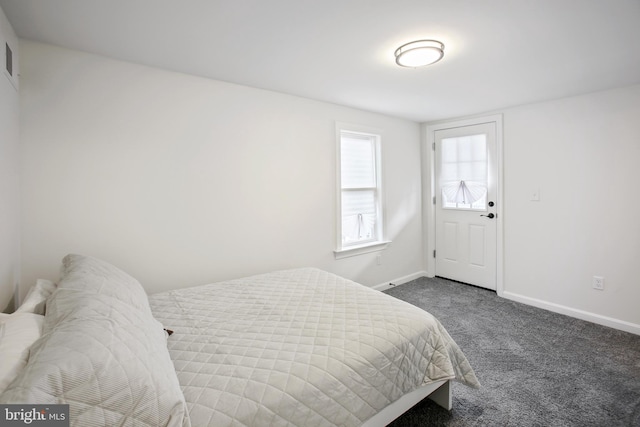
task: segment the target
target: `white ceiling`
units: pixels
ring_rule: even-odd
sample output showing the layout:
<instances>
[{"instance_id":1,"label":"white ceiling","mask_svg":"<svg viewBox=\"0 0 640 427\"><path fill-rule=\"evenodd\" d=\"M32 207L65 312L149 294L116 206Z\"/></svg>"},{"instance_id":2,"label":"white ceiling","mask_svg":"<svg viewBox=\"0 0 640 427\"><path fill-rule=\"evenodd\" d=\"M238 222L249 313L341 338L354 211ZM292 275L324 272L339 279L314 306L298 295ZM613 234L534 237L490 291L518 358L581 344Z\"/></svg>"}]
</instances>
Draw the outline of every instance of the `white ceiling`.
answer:
<instances>
[{"instance_id":1,"label":"white ceiling","mask_svg":"<svg viewBox=\"0 0 640 427\"><path fill-rule=\"evenodd\" d=\"M423 122L478 113L516 105L640 83L640 0L252 0L0 0L0 5L20 37L156 67L335 103ZM403 43L422 38L435 38L446 44L444 60L423 69L408 69L395 66L393 51Z\"/></svg>"}]
</instances>

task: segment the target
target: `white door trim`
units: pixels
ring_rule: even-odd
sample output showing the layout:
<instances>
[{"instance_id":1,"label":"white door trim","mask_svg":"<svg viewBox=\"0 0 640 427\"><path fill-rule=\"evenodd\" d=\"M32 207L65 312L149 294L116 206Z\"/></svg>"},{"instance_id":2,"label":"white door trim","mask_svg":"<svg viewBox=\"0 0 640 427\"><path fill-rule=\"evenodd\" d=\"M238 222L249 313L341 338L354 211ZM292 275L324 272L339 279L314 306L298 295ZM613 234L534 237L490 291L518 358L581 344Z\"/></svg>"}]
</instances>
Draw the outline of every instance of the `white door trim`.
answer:
<instances>
[{"instance_id":1,"label":"white door trim","mask_svg":"<svg viewBox=\"0 0 640 427\"><path fill-rule=\"evenodd\" d=\"M495 123L496 129L497 167L498 181L496 202L497 226L496 292L501 297L504 291L504 265L503 226L504 222L503 197L503 131L502 114L493 115L432 124L427 124L423 126L422 166L423 170L423 218L425 258L426 271L431 278L435 275L435 261L434 257L436 228L435 219L435 206L433 202L435 195L435 160L432 148L435 142L435 131L466 126L488 123Z\"/></svg>"}]
</instances>

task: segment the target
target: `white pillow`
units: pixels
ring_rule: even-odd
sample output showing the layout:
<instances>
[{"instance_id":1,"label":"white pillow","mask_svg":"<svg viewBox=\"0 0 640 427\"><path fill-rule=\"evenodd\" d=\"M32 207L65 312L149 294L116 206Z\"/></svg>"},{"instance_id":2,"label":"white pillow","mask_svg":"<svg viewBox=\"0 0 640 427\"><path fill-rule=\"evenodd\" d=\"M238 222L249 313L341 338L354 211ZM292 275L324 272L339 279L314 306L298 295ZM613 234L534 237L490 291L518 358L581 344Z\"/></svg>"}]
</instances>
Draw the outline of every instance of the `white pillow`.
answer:
<instances>
[{"instance_id":1,"label":"white pillow","mask_svg":"<svg viewBox=\"0 0 640 427\"><path fill-rule=\"evenodd\" d=\"M45 304L47 299L56 289L56 285L52 281L43 279L38 279L35 285L31 287L24 301L16 311L17 312L33 313L43 315L45 312Z\"/></svg>"},{"instance_id":2,"label":"white pillow","mask_svg":"<svg viewBox=\"0 0 640 427\"><path fill-rule=\"evenodd\" d=\"M119 300L150 315L151 313L146 292L138 281L120 269L104 261L92 257L74 254L70 254L63 258L62 276L58 284L58 289L65 289L105 295Z\"/></svg>"},{"instance_id":3,"label":"white pillow","mask_svg":"<svg viewBox=\"0 0 640 427\"><path fill-rule=\"evenodd\" d=\"M15 313L5 317L0 320L0 353L2 356L2 363L0 363L0 395L7 387L18 375L27 363L29 356L29 350L33 343L41 336L44 316L32 313Z\"/></svg>"},{"instance_id":4,"label":"white pillow","mask_svg":"<svg viewBox=\"0 0 640 427\"><path fill-rule=\"evenodd\" d=\"M168 350L163 326L153 317L143 288L135 279L108 263L89 257L70 255L64 259L63 275L56 290L48 300L42 337L34 343L28 362L0 397L0 401L5 404L30 402L70 404L70 416L75 425L132 425L148 427L170 426L191 427L185 400Z\"/></svg>"}]
</instances>

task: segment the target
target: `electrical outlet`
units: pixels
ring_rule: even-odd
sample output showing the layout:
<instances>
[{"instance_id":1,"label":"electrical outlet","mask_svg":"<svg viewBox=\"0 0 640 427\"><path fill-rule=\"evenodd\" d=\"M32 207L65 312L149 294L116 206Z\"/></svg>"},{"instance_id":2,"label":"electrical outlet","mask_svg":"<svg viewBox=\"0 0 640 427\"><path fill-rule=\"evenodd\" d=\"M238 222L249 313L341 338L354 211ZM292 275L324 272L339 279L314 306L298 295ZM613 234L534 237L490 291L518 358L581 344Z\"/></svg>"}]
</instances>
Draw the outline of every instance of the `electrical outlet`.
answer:
<instances>
[{"instance_id":1,"label":"electrical outlet","mask_svg":"<svg viewBox=\"0 0 640 427\"><path fill-rule=\"evenodd\" d=\"M593 289L602 290L604 290L604 278L599 276L593 276L592 285Z\"/></svg>"}]
</instances>

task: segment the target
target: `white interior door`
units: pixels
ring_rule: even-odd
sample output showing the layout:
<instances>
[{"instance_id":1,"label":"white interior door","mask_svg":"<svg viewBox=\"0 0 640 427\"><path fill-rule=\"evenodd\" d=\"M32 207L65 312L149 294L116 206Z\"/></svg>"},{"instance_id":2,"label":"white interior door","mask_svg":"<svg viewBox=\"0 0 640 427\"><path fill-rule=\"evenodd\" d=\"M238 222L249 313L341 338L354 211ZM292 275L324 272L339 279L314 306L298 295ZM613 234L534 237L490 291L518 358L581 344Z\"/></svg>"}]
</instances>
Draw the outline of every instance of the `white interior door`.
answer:
<instances>
[{"instance_id":1,"label":"white interior door","mask_svg":"<svg viewBox=\"0 0 640 427\"><path fill-rule=\"evenodd\" d=\"M490 289L496 290L497 260L497 173L496 150L496 124L492 122L469 126L438 130L434 132L435 198L435 265L436 275Z\"/></svg>"}]
</instances>

